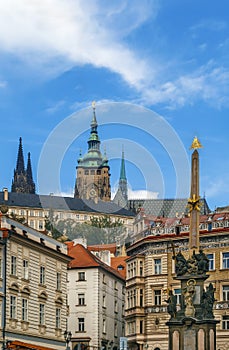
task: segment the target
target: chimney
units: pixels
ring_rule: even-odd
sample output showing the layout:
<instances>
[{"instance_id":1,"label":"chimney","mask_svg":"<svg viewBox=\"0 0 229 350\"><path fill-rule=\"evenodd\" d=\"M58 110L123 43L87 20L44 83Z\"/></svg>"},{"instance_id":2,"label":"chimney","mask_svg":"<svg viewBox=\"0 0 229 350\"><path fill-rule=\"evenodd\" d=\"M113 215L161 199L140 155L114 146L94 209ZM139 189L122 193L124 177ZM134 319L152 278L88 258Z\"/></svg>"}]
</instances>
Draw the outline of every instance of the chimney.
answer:
<instances>
[{"instance_id":1,"label":"chimney","mask_svg":"<svg viewBox=\"0 0 229 350\"><path fill-rule=\"evenodd\" d=\"M7 188L3 188L3 195L4 201L8 201L9 197L8 199L8 189Z\"/></svg>"}]
</instances>

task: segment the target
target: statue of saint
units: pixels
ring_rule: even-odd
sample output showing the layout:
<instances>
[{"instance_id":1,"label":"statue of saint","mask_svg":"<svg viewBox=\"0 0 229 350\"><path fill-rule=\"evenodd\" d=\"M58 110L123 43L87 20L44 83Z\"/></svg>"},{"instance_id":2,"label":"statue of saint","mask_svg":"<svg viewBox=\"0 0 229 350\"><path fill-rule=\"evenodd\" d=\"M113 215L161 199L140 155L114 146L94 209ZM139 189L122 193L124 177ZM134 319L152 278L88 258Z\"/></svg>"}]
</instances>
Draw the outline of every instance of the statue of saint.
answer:
<instances>
[{"instance_id":1,"label":"statue of saint","mask_svg":"<svg viewBox=\"0 0 229 350\"><path fill-rule=\"evenodd\" d=\"M174 295L172 290L169 290L169 292L168 299L164 301L168 303L167 310L171 317L171 318L175 318L177 309L176 311L177 300L175 295Z\"/></svg>"},{"instance_id":2,"label":"statue of saint","mask_svg":"<svg viewBox=\"0 0 229 350\"><path fill-rule=\"evenodd\" d=\"M195 309L193 305L193 300L195 293L195 287L196 281L193 279L191 279L187 281L187 284L183 292L186 307L185 312L185 316L192 317L196 316L195 315Z\"/></svg>"},{"instance_id":3,"label":"statue of saint","mask_svg":"<svg viewBox=\"0 0 229 350\"><path fill-rule=\"evenodd\" d=\"M184 275L187 271L187 262L185 258L181 252L179 249L179 251L175 256L174 254L173 259L175 259L175 271L177 275L177 276Z\"/></svg>"},{"instance_id":4,"label":"statue of saint","mask_svg":"<svg viewBox=\"0 0 229 350\"><path fill-rule=\"evenodd\" d=\"M193 255L197 262L198 270L198 274L204 274L209 271L209 260L205 254L202 249L200 249L198 255L197 253L196 255L194 250Z\"/></svg>"},{"instance_id":5,"label":"statue of saint","mask_svg":"<svg viewBox=\"0 0 229 350\"><path fill-rule=\"evenodd\" d=\"M214 318L213 311L213 307L214 303L216 300L214 297L214 289L212 283L211 282L207 288L206 287L206 292L204 289L201 301L203 310L203 318L210 318L210 319Z\"/></svg>"}]
</instances>

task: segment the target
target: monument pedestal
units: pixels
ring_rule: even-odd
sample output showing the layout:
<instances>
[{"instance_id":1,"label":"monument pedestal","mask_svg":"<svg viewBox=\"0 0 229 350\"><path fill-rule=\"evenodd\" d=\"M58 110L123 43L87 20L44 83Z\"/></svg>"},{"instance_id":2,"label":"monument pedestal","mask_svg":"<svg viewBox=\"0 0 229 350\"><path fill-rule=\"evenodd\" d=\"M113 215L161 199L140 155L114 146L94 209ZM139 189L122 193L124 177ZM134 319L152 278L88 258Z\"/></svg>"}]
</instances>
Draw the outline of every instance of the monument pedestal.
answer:
<instances>
[{"instance_id":1,"label":"monument pedestal","mask_svg":"<svg viewBox=\"0 0 229 350\"><path fill-rule=\"evenodd\" d=\"M169 350L216 350L216 324L219 322L215 320L198 320L194 318L189 317L185 317L180 321L170 321L166 323L169 327Z\"/></svg>"},{"instance_id":2,"label":"monument pedestal","mask_svg":"<svg viewBox=\"0 0 229 350\"><path fill-rule=\"evenodd\" d=\"M200 275L196 274L186 274L175 278L176 280L180 280L182 293L181 298L181 309L173 315L167 323L169 327L169 350L216 350L216 325L219 321L214 320L212 309L214 301L214 291L211 283L205 291L204 286L204 282L209 276L205 274Z\"/></svg>"}]
</instances>

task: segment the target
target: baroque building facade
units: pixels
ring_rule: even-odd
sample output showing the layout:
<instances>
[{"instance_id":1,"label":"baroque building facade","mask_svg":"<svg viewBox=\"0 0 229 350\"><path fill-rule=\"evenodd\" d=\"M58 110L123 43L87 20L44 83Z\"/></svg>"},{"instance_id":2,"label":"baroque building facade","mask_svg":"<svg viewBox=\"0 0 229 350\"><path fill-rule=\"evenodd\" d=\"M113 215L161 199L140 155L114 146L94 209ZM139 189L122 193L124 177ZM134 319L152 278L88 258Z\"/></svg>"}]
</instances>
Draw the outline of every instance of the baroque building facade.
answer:
<instances>
[{"instance_id":1,"label":"baroque building facade","mask_svg":"<svg viewBox=\"0 0 229 350\"><path fill-rule=\"evenodd\" d=\"M25 350L29 349L42 350L65 350L65 345L64 332L66 331L67 309L66 299L67 295L67 286L66 281L68 264L71 259L67 254L67 248L65 244L58 242L50 237L23 225L7 217L1 216L0 241L0 263L1 268L0 283L0 340L3 349L21 349Z\"/></svg>"},{"instance_id":2,"label":"baroque building facade","mask_svg":"<svg viewBox=\"0 0 229 350\"><path fill-rule=\"evenodd\" d=\"M133 243L127 250L128 257L127 262L126 297L126 335L128 339L128 348L131 350L148 348L154 350L168 350L168 328L165 323L169 320L167 309L168 290L172 290L177 300L177 311L181 301L181 291L179 281L175 280L174 248L177 253L180 249L184 255L188 255L189 218L183 218L183 222L175 217L173 220L168 219L159 223L154 222L153 226L150 230L146 226L138 235ZM200 217L200 248L203 249L209 260L209 276L207 284L211 282L215 290L214 316L219 322L216 331L216 341L217 345L216 349L228 350L229 323L229 213L219 213L206 215ZM170 230L174 233L165 233L165 230ZM179 223L179 232L176 228Z\"/></svg>"}]
</instances>

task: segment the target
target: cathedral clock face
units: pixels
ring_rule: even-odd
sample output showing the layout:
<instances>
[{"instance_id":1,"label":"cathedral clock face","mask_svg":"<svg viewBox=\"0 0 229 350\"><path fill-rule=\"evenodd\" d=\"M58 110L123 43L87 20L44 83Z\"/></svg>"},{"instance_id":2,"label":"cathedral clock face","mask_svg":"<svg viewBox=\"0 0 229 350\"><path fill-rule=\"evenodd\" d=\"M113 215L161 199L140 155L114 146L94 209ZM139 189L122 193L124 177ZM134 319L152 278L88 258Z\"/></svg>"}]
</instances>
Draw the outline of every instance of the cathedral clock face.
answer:
<instances>
[{"instance_id":1,"label":"cathedral clock face","mask_svg":"<svg viewBox=\"0 0 229 350\"><path fill-rule=\"evenodd\" d=\"M91 198L95 198L97 194L96 195L96 191L93 187L89 192L89 194Z\"/></svg>"}]
</instances>

